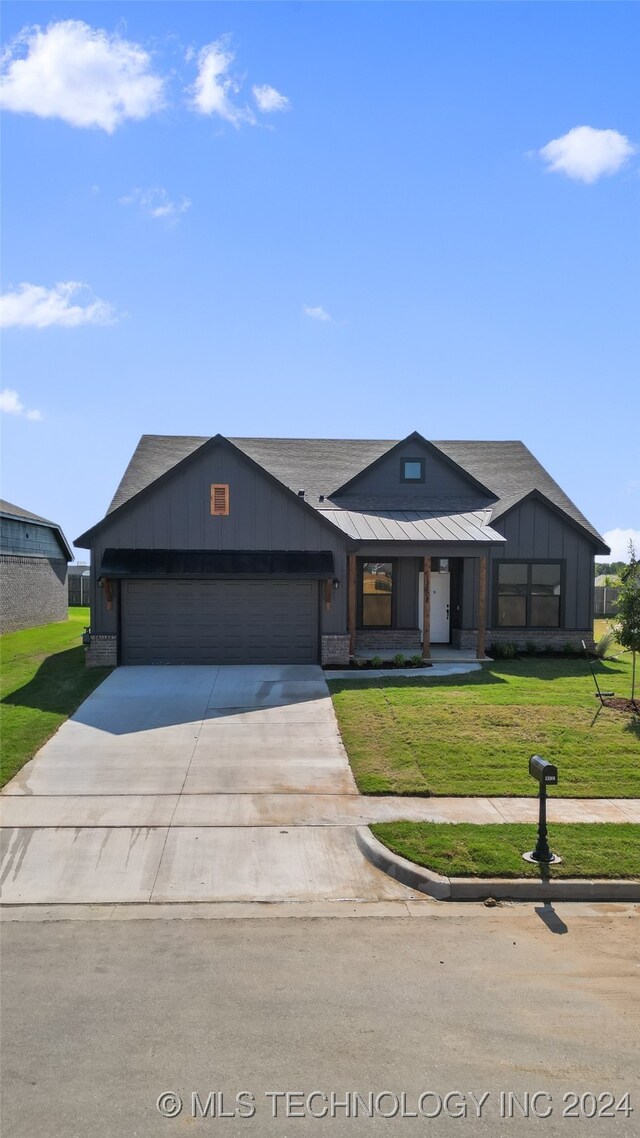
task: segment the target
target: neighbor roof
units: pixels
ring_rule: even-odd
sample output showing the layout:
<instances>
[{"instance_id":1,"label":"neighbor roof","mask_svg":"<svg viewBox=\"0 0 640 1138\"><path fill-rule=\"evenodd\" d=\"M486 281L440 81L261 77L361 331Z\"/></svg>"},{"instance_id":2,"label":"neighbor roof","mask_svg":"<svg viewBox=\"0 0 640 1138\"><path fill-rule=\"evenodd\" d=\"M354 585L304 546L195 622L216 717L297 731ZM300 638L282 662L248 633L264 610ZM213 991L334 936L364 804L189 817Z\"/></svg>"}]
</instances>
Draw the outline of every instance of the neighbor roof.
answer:
<instances>
[{"instance_id":1,"label":"neighbor roof","mask_svg":"<svg viewBox=\"0 0 640 1138\"><path fill-rule=\"evenodd\" d=\"M338 487L343 486L402 440L268 438L233 438L228 440L292 491L305 490L305 500L335 524L340 524L330 509L341 506L338 501L331 502L330 496ZM493 523L535 489L593 538L600 551L607 550L602 537L521 441L473 441L436 441L431 444L494 494L497 501L491 504L491 519ZM107 510L111 513L210 440L214 436L185 436L143 435ZM349 499L349 508L358 511L372 509L375 513L392 506L402 513L400 502ZM451 502L446 504L451 511L459 512L477 503Z\"/></svg>"},{"instance_id":2,"label":"neighbor roof","mask_svg":"<svg viewBox=\"0 0 640 1138\"><path fill-rule=\"evenodd\" d=\"M22 521L28 521L47 526L55 530L68 556L68 560L73 560L74 556L71 547L59 525L51 520L35 514L5 500L0 499L0 516Z\"/></svg>"},{"instance_id":3,"label":"neighbor roof","mask_svg":"<svg viewBox=\"0 0 640 1138\"><path fill-rule=\"evenodd\" d=\"M57 523L43 517L35 514L5 500L0 499L0 515L33 521L42 524L58 528Z\"/></svg>"}]
</instances>

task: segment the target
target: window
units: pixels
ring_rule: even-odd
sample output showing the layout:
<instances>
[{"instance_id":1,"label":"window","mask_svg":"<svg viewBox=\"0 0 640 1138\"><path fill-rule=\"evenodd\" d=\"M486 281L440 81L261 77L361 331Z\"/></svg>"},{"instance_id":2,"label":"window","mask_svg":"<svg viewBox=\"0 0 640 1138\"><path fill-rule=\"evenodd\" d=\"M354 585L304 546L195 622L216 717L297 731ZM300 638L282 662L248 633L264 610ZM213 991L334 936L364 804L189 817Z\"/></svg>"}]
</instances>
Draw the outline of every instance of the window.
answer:
<instances>
[{"instance_id":1,"label":"window","mask_svg":"<svg viewBox=\"0 0 640 1138\"><path fill-rule=\"evenodd\" d=\"M210 511L212 516L229 516L229 484L211 484L210 491Z\"/></svg>"},{"instance_id":2,"label":"window","mask_svg":"<svg viewBox=\"0 0 640 1138\"><path fill-rule=\"evenodd\" d=\"M362 627L387 628L391 627L392 621L393 575L393 563L377 563L365 562L362 566Z\"/></svg>"},{"instance_id":3,"label":"window","mask_svg":"<svg viewBox=\"0 0 640 1138\"><path fill-rule=\"evenodd\" d=\"M408 482L421 483L425 481L425 467L423 458L403 458L401 461L401 482Z\"/></svg>"},{"instance_id":4,"label":"window","mask_svg":"<svg viewBox=\"0 0 640 1138\"><path fill-rule=\"evenodd\" d=\"M497 567L497 625L506 627L559 628L561 618L561 591L562 567L560 563L535 562L531 563L513 562L500 562Z\"/></svg>"}]
</instances>

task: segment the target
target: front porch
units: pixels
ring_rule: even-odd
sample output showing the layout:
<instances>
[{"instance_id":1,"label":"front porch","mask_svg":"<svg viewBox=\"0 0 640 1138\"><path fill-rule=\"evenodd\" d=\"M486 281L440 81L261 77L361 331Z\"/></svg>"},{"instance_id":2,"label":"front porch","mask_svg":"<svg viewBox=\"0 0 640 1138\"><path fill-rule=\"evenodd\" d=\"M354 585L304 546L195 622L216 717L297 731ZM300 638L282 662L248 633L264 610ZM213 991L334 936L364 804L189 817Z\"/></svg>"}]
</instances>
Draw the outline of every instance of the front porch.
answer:
<instances>
[{"instance_id":1,"label":"front porch","mask_svg":"<svg viewBox=\"0 0 640 1138\"><path fill-rule=\"evenodd\" d=\"M392 659L401 653L407 660L420 654L426 662L459 663L489 659L486 654L488 571L486 547L466 548L443 549L442 555L432 556L424 551L389 555L382 561L383 550L376 550L376 561L370 553L350 554L348 560L348 620L349 654L351 660Z\"/></svg>"}]
</instances>

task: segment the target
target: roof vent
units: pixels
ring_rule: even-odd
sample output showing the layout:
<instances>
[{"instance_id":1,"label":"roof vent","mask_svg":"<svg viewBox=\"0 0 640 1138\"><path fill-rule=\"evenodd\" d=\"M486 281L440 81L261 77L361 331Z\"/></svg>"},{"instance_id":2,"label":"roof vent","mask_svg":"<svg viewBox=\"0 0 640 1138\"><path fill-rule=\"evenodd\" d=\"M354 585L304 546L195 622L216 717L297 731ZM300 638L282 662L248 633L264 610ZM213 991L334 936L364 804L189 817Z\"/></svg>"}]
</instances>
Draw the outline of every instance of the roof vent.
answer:
<instances>
[{"instance_id":1,"label":"roof vent","mask_svg":"<svg viewBox=\"0 0 640 1138\"><path fill-rule=\"evenodd\" d=\"M305 489L298 489L298 491L297 493L299 497L304 498L305 496Z\"/></svg>"},{"instance_id":2,"label":"roof vent","mask_svg":"<svg viewBox=\"0 0 640 1138\"><path fill-rule=\"evenodd\" d=\"M325 496L324 494L320 494L318 499L320 503L321 502L324 502L325 498Z\"/></svg>"}]
</instances>

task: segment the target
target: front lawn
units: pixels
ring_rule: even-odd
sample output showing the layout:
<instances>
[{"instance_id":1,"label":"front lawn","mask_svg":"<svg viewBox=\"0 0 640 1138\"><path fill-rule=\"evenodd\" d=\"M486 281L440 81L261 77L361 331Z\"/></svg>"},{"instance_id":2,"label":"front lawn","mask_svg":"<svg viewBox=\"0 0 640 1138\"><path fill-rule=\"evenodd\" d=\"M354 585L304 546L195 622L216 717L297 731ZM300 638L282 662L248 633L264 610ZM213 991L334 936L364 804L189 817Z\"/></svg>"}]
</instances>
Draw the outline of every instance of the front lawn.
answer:
<instances>
[{"instance_id":1,"label":"front lawn","mask_svg":"<svg viewBox=\"0 0 640 1138\"><path fill-rule=\"evenodd\" d=\"M489 825L395 822L371 825L371 829L379 840L396 854L445 876L468 877L635 878L640 877L640 825L631 823L573 824L552 824L549 829L549 841L552 851L563 858L562 864L543 867L523 861L521 855L535 846L536 825L495 823Z\"/></svg>"},{"instance_id":2,"label":"front lawn","mask_svg":"<svg viewBox=\"0 0 640 1138\"><path fill-rule=\"evenodd\" d=\"M0 651L2 666L0 685L0 731L2 746L0 769L0 785L4 785L46 741L105 677L111 668L86 669L81 638L84 627L89 624L89 610L85 608L72 608L67 621L6 634L0 637Z\"/></svg>"},{"instance_id":3,"label":"front lawn","mask_svg":"<svg viewBox=\"0 0 640 1138\"><path fill-rule=\"evenodd\" d=\"M538 788L528 774L528 757L537 752L559 767L559 783L551 794L562 797L640 797L640 718L599 706L586 662L580 658L555 660L528 658L511 661L495 661L472 673L431 679L419 677L329 681L342 736L360 792L371 794L486 796L533 796ZM630 695L630 657L597 665L601 687L618 695Z\"/></svg>"}]
</instances>

